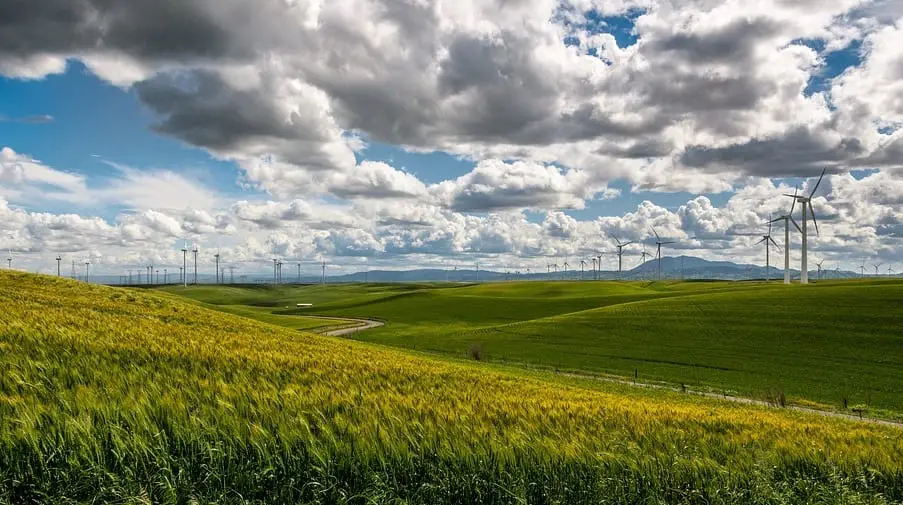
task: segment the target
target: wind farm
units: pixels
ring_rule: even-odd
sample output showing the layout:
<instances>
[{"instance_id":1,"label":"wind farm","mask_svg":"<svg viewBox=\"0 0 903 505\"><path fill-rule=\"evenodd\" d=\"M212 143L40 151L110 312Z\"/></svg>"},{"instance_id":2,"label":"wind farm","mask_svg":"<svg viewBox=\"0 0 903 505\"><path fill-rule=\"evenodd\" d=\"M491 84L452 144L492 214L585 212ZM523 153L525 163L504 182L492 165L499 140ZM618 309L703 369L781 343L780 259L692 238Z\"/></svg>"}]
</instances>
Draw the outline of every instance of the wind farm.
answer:
<instances>
[{"instance_id":1,"label":"wind farm","mask_svg":"<svg viewBox=\"0 0 903 505\"><path fill-rule=\"evenodd\" d=\"M709 2L546 0L273 0L8 0L0 9L0 505L903 505L903 0Z\"/></svg>"}]
</instances>

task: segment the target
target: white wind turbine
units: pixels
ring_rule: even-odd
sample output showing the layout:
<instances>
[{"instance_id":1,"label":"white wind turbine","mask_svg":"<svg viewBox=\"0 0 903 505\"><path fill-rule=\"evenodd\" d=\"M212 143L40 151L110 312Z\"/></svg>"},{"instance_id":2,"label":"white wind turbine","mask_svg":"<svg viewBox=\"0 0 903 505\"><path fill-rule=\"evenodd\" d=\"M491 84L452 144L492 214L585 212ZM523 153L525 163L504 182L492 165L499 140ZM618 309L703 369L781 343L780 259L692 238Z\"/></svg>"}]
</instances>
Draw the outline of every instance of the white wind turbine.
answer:
<instances>
[{"instance_id":1,"label":"white wind turbine","mask_svg":"<svg viewBox=\"0 0 903 505\"><path fill-rule=\"evenodd\" d=\"M826 168L822 173L813 189L808 197L800 196L796 193L793 195L786 194L784 195L792 198L802 204L802 223L801 232L802 236L801 249L801 261L800 284L808 284L807 237L807 208L812 218L816 233L818 236L818 230L817 221L811 205L811 201L826 172Z\"/></svg>"},{"instance_id":2,"label":"white wind turbine","mask_svg":"<svg viewBox=\"0 0 903 505\"><path fill-rule=\"evenodd\" d=\"M760 241L755 244L757 245L765 242L766 258L766 282L770 280L770 249L771 245L780 248L776 242L772 238L771 234L772 224L771 226L772 221L768 221L768 233L762 237Z\"/></svg>"},{"instance_id":3,"label":"white wind turbine","mask_svg":"<svg viewBox=\"0 0 903 505\"><path fill-rule=\"evenodd\" d=\"M883 264L884 263L879 263L873 265L875 269L875 276L879 276L879 269Z\"/></svg>"},{"instance_id":4,"label":"white wind turbine","mask_svg":"<svg viewBox=\"0 0 903 505\"><path fill-rule=\"evenodd\" d=\"M658 234L654 228L650 226L650 228L653 232L656 238L657 252L656 254L657 258L657 272L658 280L661 280L661 246L675 243L675 241L671 241L663 242Z\"/></svg>"},{"instance_id":5,"label":"white wind turbine","mask_svg":"<svg viewBox=\"0 0 903 505\"><path fill-rule=\"evenodd\" d=\"M646 278L646 274L645 265L647 257L651 257L651 254L647 253L645 248L645 244L644 242L641 255L643 268L642 267L643 272L642 274L644 279Z\"/></svg>"},{"instance_id":6,"label":"white wind turbine","mask_svg":"<svg viewBox=\"0 0 903 505\"><path fill-rule=\"evenodd\" d=\"M617 238L613 237L617 243L616 248L617 248L618 264L618 278L620 279L622 275L622 263L623 249L629 245L633 244L635 241L630 241L623 243Z\"/></svg>"},{"instance_id":7,"label":"white wind turbine","mask_svg":"<svg viewBox=\"0 0 903 505\"><path fill-rule=\"evenodd\" d=\"M802 232L801 228L793 218L792 213L794 209L796 201L796 197L795 196L789 212L770 221L770 223L773 223L784 220L785 224L784 251L784 284L791 284L790 253L790 246L789 242L790 232L790 224L792 223L801 234Z\"/></svg>"}]
</instances>

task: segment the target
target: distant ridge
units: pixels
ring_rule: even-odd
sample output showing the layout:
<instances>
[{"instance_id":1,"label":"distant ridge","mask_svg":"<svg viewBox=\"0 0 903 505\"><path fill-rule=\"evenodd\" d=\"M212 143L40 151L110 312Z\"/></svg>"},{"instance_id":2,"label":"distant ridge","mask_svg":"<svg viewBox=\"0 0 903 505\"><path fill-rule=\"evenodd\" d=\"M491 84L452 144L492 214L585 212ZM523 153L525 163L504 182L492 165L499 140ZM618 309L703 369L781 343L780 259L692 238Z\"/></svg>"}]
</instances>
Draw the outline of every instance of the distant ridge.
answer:
<instances>
[{"instance_id":1,"label":"distant ridge","mask_svg":"<svg viewBox=\"0 0 903 505\"><path fill-rule=\"evenodd\" d=\"M490 282L524 280L581 280L580 267L563 272L534 272L529 275L522 271L479 270L479 276L474 269L441 269L433 268L402 270L374 270L327 276L327 283L372 282L477 282ZM662 279L708 280L765 280L767 270L762 265L740 264L729 261L712 261L692 256L662 257ZM657 271L657 261L648 259L645 264L624 270L621 278L625 280L655 280ZM270 273L235 275L236 283L269 283L273 281ZM860 277L859 272L826 270L822 272L822 279L847 279ZM92 282L108 284L119 284L120 276L92 275ZM320 275L302 275L300 282L306 284L315 284L321 282ZM603 280L618 279L618 271L604 270L597 275ZM783 279L783 270L772 266L770 270L770 279ZM203 284L214 284L214 275L198 274L199 282ZM284 274L283 282L287 284L298 283L298 276ZM583 280L592 280L594 274L589 266L582 274ZM792 269L790 274L793 279L799 279L799 270ZM817 270L810 270L810 280L817 280ZM632 264L630 260L625 259L625 263Z\"/></svg>"}]
</instances>

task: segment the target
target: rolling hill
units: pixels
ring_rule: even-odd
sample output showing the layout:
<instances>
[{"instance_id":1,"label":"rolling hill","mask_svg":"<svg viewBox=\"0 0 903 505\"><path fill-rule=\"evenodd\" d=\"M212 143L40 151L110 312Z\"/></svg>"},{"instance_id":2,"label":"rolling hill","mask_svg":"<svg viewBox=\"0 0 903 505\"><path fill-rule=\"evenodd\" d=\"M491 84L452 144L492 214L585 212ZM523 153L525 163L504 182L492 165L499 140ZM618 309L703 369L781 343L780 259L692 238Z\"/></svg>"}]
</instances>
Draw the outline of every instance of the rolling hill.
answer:
<instances>
[{"instance_id":1,"label":"rolling hill","mask_svg":"<svg viewBox=\"0 0 903 505\"><path fill-rule=\"evenodd\" d=\"M46 277L0 271L0 502L13 503L490 503L891 503L903 499L903 430L682 395L432 359L363 343L317 336L210 310L167 294L87 285Z\"/></svg>"},{"instance_id":2,"label":"rolling hill","mask_svg":"<svg viewBox=\"0 0 903 505\"><path fill-rule=\"evenodd\" d=\"M756 282L584 282L518 282L472 285L376 284L320 287L192 288L172 291L216 303L273 303L272 310L281 316L315 314L379 319L388 322L384 327L353 335L357 339L462 358L476 347L482 360L528 365L592 375L613 375L756 398L783 394L789 401L829 410L864 404L876 415L895 418L903 416L903 389L897 387L903 368L903 317L897 308L903 304L903 282L895 280L828 281L806 287ZM294 309L294 300L316 302L314 308Z\"/></svg>"}]
</instances>

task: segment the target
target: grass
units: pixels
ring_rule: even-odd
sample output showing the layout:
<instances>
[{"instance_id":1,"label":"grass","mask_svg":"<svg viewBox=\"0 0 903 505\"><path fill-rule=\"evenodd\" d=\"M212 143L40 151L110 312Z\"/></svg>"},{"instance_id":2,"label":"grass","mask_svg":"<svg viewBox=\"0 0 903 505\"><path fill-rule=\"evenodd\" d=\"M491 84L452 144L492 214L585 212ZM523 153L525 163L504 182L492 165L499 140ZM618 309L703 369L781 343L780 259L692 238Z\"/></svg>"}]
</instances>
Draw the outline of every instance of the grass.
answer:
<instances>
[{"instance_id":1,"label":"grass","mask_svg":"<svg viewBox=\"0 0 903 505\"><path fill-rule=\"evenodd\" d=\"M47 277L1 272L0 281L0 502L15 503L494 503L891 503L903 500L903 430L786 411L739 405L672 393L643 391L612 385L595 390L538 380L542 375L502 373L489 366L438 361L364 343L316 336L214 311L158 293L87 285Z\"/></svg>"},{"instance_id":2,"label":"grass","mask_svg":"<svg viewBox=\"0 0 903 505\"><path fill-rule=\"evenodd\" d=\"M355 339L460 357L467 356L473 348L481 349L481 360L514 363L591 374L611 374L701 389L760 398L782 392L790 403L831 409L858 404L867 405L873 414L899 419L903 416L903 389L898 386L903 367L903 281L829 281L806 287L759 283L701 282L522 282L459 286L439 285L370 285L258 288L226 294L215 292L221 302L305 299L316 303L312 309L272 309L284 316L312 313L348 317L368 317L387 321L386 326L352 335ZM208 301L208 292L181 293Z\"/></svg>"}]
</instances>

